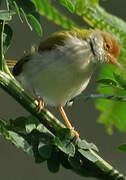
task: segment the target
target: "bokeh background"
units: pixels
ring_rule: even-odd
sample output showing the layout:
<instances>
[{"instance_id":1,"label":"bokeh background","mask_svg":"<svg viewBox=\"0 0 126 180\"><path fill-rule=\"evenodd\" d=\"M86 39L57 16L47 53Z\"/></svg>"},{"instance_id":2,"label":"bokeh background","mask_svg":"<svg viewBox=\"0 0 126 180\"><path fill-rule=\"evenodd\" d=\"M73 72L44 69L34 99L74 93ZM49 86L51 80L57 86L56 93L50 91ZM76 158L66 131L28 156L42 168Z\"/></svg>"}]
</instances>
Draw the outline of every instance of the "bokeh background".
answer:
<instances>
[{"instance_id":1,"label":"bokeh background","mask_svg":"<svg viewBox=\"0 0 126 180\"><path fill-rule=\"evenodd\" d=\"M119 152L117 146L121 143L125 142L126 138L126 133L122 133L118 132L118 130L114 128L114 134L110 136L106 133L105 126L97 123L97 119L99 112L95 109L94 102L91 100L84 102L81 100L75 102L72 107L66 107L65 109L68 116L72 123L76 128L79 133L81 138L85 138L89 142L93 142L99 147L101 156L118 170L126 175L126 163L125 161L126 157L126 153ZM92 180L95 178L87 178L81 177L75 174L71 171L65 169L61 167L59 172L55 174L50 173L47 168L45 163L39 165L34 163L34 159L12 145L1 137L0 138L0 180L40 180L45 179L50 180L58 179L62 180L66 179L81 180ZM11 46L5 58L12 59L20 59L23 55L24 51L29 50L32 44L38 44L40 41L40 39L35 32L31 32L26 24L22 24L17 16L15 15L12 22L9 23L14 31ZM0 89L0 116L7 120L11 118L12 119L24 115L28 115L28 113L10 96ZM109 12L116 15L122 19L126 20L126 1L122 0L114 0L104 1L100 0L100 4ZM44 32L44 38L51 33L63 28L56 26L52 21L48 21L42 16L41 22ZM93 76L92 80L85 93L91 93L95 92L96 85L95 80L99 70L98 68L94 76ZM82 20L76 16L69 14L64 8L60 9L69 16L73 18L82 25L84 25ZM58 117L62 121L61 117L57 110L49 107L48 109ZM6 5L4 3L1 9Z\"/></svg>"}]
</instances>

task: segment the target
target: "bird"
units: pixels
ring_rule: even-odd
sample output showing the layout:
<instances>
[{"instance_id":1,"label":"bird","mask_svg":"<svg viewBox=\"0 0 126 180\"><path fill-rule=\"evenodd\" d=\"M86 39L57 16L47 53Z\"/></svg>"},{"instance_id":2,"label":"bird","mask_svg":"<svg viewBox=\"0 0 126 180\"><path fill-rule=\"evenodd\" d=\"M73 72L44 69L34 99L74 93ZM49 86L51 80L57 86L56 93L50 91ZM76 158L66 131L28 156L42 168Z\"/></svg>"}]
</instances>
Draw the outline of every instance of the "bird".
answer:
<instances>
[{"instance_id":1,"label":"bird","mask_svg":"<svg viewBox=\"0 0 126 180\"><path fill-rule=\"evenodd\" d=\"M67 126L74 135L77 140L79 138L79 134L72 126L64 110L64 106L72 99L77 96L85 90L91 78L93 73L98 65L107 63L112 64L120 68L120 64L117 60L118 55L120 51L120 47L116 39L112 37L109 33L96 29L74 29L72 30L63 30L55 32L50 35L44 40L40 42L37 48L33 52L26 55L17 62L13 69L13 74L16 79L21 83L23 87L33 92L38 102L38 109L41 110L45 104L53 106L58 108Z\"/></svg>"}]
</instances>

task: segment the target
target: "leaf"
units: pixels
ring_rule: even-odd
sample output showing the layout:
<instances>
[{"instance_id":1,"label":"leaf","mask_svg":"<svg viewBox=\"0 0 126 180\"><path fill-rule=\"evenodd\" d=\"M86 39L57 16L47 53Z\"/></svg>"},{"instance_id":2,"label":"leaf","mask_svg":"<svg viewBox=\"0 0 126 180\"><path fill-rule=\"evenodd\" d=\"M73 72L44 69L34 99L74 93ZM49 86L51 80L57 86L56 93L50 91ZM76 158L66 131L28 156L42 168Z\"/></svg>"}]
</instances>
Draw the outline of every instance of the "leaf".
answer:
<instances>
[{"instance_id":1,"label":"leaf","mask_svg":"<svg viewBox=\"0 0 126 180\"><path fill-rule=\"evenodd\" d=\"M22 16L23 15L25 20L31 31L32 31L32 27L29 22L27 16L25 12L21 7L20 10L22 12Z\"/></svg>"},{"instance_id":2,"label":"leaf","mask_svg":"<svg viewBox=\"0 0 126 180\"><path fill-rule=\"evenodd\" d=\"M68 158L68 162L69 162L72 168L77 170L81 168L80 154L78 152L77 155L76 153L74 157L70 157Z\"/></svg>"},{"instance_id":3,"label":"leaf","mask_svg":"<svg viewBox=\"0 0 126 180\"><path fill-rule=\"evenodd\" d=\"M117 102L110 100L104 100L104 101L100 99L99 98L96 102L96 105L97 109L101 110L101 112L103 112L98 119L98 122L101 123L105 124L107 129L107 132L110 134L112 134L112 127L113 125L117 127L120 131L125 131L126 129L126 119L124 111L125 112L126 103L122 102L119 102L115 101Z\"/></svg>"},{"instance_id":4,"label":"leaf","mask_svg":"<svg viewBox=\"0 0 126 180\"><path fill-rule=\"evenodd\" d=\"M107 85L109 85L112 86L110 85L117 86L117 84L114 80L110 79L100 79L95 82L100 83Z\"/></svg>"},{"instance_id":5,"label":"leaf","mask_svg":"<svg viewBox=\"0 0 126 180\"><path fill-rule=\"evenodd\" d=\"M24 1L26 0L15 0L14 2L13 0L13 5L15 9L15 10L19 17L22 23L23 23L23 21L22 16L23 16L26 22L30 29L31 31L32 29L32 27L30 23L29 24L29 20L30 20L35 30L38 34L40 36L42 36L42 29L38 19L37 20L38 14L37 15L36 10L34 5L30 0Z\"/></svg>"},{"instance_id":6,"label":"leaf","mask_svg":"<svg viewBox=\"0 0 126 180\"><path fill-rule=\"evenodd\" d=\"M37 163L41 163L45 161L44 157L43 159L41 155L40 157L40 154L38 150L38 146L40 142L41 137L42 139L43 134L38 131L36 129L34 130L30 133L26 135L27 142L32 146L32 149L34 154L35 162Z\"/></svg>"},{"instance_id":7,"label":"leaf","mask_svg":"<svg viewBox=\"0 0 126 180\"><path fill-rule=\"evenodd\" d=\"M22 23L23 23L22 16L21 18L20 10L16 2L14 0L13 3L14 8L15 6L16 13L17 13L19 18Z\"/></svg>"},{"instance_id":8,"label":"leaf","mask_svg":"<svg viewBox=\"0 0 126 180\"><path fill-rule=\"evenodd\" d=\"M26 119L25 126L26 132L29 133L33 131L31 130L37 129L37 127L40 123L37 118L36 118L33 116L29 116L24 119Z\"/></svg>"},{"instance_id":9,"label":"leaf","mask_svg":"<svg viewBox=\"0 0 126 180\"><path fill-rule=\"evenodd\" d=\"M52 155L50 159L47 160L47 165L50 172L55 173L59 171L60 165L59 154L57 152L53 151L52 150Z\"/></svg>"},{"instance_id":10,"label":"leaf","mask_svg":"<svg viewBox=\"0 0 126 180\"><path fill-rule=\"evenodd\" d=\"M93 143L90 143L90 148L95 151L98 152L99 152L99 150L97 146Z\"/></svg>"},{"instance_id":11,"label":"leaf","mask_svg":"<svg viewBox=\"0 0 126 180\"><path fill-rule=\"evenodd\" d=\"M47 144L42 142L40 142L38 148L39 154L40 154L42 158L46 159L50 159L51 157L52 149L52 145L51 144Z\"/></svg>"},{"instance_id":12,"label":"leaf","mask_svg":"<svg viewBox=\"0 0 126 180\"><path fill-rule=\"evenodd\" d=\"M36 0L38 1L34 0L31 0L31 2L33 2L36 8L36 10L40 15L44 16L48 19L53 21L55 24L59 25L64 28L68 29L72 29L73 27L77 27L77 25L71 20L63 15L62 14L61 12L60 12L52 5L51 4L49 1L45 0Z\"/></svg>"},{"instance_id":13,"label":"leaf","mask_svg":"<svg viewBox=\"0 0 126 180\"><path fill-rule=\"evenodd\" d=\"M23 137L16 133L12 131L7 131L9 132L9 136L14 140L12 141L14 145L18 148L20 148L25 152L28 154L33 156L33 152L32 147Z\"/></svg>"},{"instance_id":14,"label":"leaf","mask_svg":"<svg viewBox=\"0 0 126 180\"><path fill-rule=\"evenodd\" d=\"M92 9L94 5L94 7L98 4L98 0L77 0L76 3L75 10L77 11L75 11L78 15L82 15L84 12L86 8L92 7Z\"/></svg>"},{"instance_id":15,"label":"leaf","mask_svg":"<svg viewBox=\"0 0 126 180\"><path fill-rule=\"evenodd\" d=\"M23 117L19 117L14 120L10 119L7 123L6 128L7 126L8 130L19 131L23 131L25 129L25 125L27 120L27 118Z\"/></svg>"},{"instance_id":16,"label":"leaf","mask_svg":"<svg viewBox=\"0 0 126 180\"><path fill-rule=\"evenodd\" d=\"M89 0L88 6L85 6L86 1L84 0L83 2L80 0L79 2L83 3L77 8L81 8L80 9L75 11L78 15L82 17L85 22L92 27L97 29L101 29L102 31L106 31L110 33L119 43L121 48L121 51L118 59L122 64L124 68L124 72L125 71L126 63L125 59L126 55L126 50L125 52L126 46L126 22L115 16L110 14L103 9L102 7L97 4L94 4L94 6L91 6ZM98 118L98 122L104 123L106 125L108 133L112 133L112 126L116 126L119 130L124 131L126 130L126 115L124 112L125 106L126 108L126 103L122 102L116 102L111 100L107 100L101 99L100 100L96 100L96 107L101 113L100 117ZM115 81L113 74L115 72L120 74L120 79L124 79L123 87L125 87L125 77L124 73L120 72L121 71L111 65L107 65L103 66L99 76L99 79L111 79ZM101 87L101 85L98 86L98 91L102 94L111 94L122 95L120 94L126 95L126 92L122 92L121 93L119 89L114 89L110 87L106 88ZM116 83L118 84L120 83L116 78Z\"/></svg>"},{"instance_id":17,"label":"leaf","mask_svg":"<svg viewBox=\"0 0 126 180\"><path fill-rule=\"evenodd\" d=\"M68 155L73 157L75 153L75 146L73 145L74 144L69 141L71 140L62 139L64 140L59 139L59 137L55 137L55 139L54 144L63 152L67 154L68 154Z\"/></svg>"},{"instance_id":18,"label":"leaf","mask_svg":"<svg viewBox=\"0 0 126 180\"><path fill-rule=\"evenodd\" d=\"M91 151L80 149L77 150L82 154L80 155L82 155L86 158L94 163L98 161L97 157L95 156L91 153L89 152Z\"/></svg>"},{"instance_id":19,"label":"leaf","mask_svg":"<svg viewBox=\"0 0 126 180\"><path fill-rule=\"evenodd\" d=\"M124 70L121 74L117 73L114 73L114 76L116 80L120 86L121 87L125 89L126 87L126 72Z\"/></svg>"},{"instance_id":20,"label":"leaf","mask_svg":"<svg viewBox=\"0 0 126 180\"><path fill-rule=\"evenodd\" d=\"M58 0L61 4L67 8L71 13L73 13L75 8L76 2L76 0Z\"/></svg>"},{"instance_id":21,"label":"leaf","mask_svg":"<svg viewBox=\"0 0 126 180\"><path fill-rule=\"evenodd\" d=\"M0 10L0 20L8 21L12 20L12 15L16 14L13 12L15 11L2 10Z\"/></svg>"},{"instance_id":22,"label":"leaf","mask_svg":"<svg viewBox=\"0 0 126 180\"><path fill-rule=\"evenodd\" d=\"M97 153L99 151L95 144L91 143L88 143L87 141L79 139L78 142L78 148L86 150L90 150L91 149L96 151Z\"/></svg>"},{"instance_id":23,"label":"leaf","mask_svg":"<svg viewBox=\"0 0 126 180\"><path fill-rule=\"evenodd\" d=\"M67 169L72 169L72 168L68 160L68 155L67 155L64 153L60 151L60 160L63 167Z\"/></svg>"},{"instance_id":24,"label":"leaf","mask_svg":"<svg viewBox=\"0 0 126 180\"><path fill-rule=\"evenodd\" d=\"M0 6L2 1L3 0L0 0Z\"/></svg>"},{"instance_id":25,"label":"leaf","mask_svg":"<svg viewBox=\"0 0 126 180\"><path fill-rule=\"evenodd\" d=\"M36 117L35 119L35 117L31 115L26 117L24 116L18 117L15 119L10 119L7 124L8 125L6 125L9 130L20 131L24 131L26 128L26 132L29 133L34 129L37 129L37 127L40 123Z\"/></svg>"},{"instance_id":26,"label":"leaf","mask_svg":"<svg viewBox=\"0 0 126 180\"><path fill-rule=\"evenodd\" d=\"M18 8L19 12L21 7L25 13L26 14L35 13L35 7L33 3L29 0L25 1L27 0L12 0L12 5L15 7L14 3L15 5L16 3L16 8Z\"/></svg>"},{"instance_id":27,"label":"leaf","mask_svg":"<svg viewBox=\"0 0 126 180\"><path fill-rule=\"evenodd\" d=\"M126 152L126 143L122 143L124 144L120 144L118 147L119 150L125 152Z\"/></svg>"},{"instance_id":28,"label":"leaf","mask_svg":"<svg viewBox=\"0 0 126 180\"><path fill-rule=\"evenodd\" d=\"M11 41L13 33L13 32L11 28L8 24L5 24L4 28L3 39L3 52L5 55L7 51L10 46Z\"/></svg>"},{"instance_id":29,"label":"leaf","mask_svg":"<svg viewBox=\"0 0 126 180\"><path fill-rule=\"evenodd\" d=\"M32 23L35 30L39 36L42 36L43 32L42 31L41 25L37 19L35 18L36 17L31 14L28 14L27 16L28 18Z\"/></svg>"},{"instance_id":30,"label":"leaf","mask_svg":"<svg viewBox=\"0 0 126 180\"><path fill-rule=\"evenodd\" d=\"M6 127L6 123L2 120L0 118L0 135L4 136L6 139L10 139L8 131Z\"/></svg>"},{"instance_id":31,"label":"leaf","mask_svg":"<svg viewBox=\"0 0 126 180\"><path fill-rule=\"evenodd\" d=\"M67 139L65 140L73 138L73 134L72 136L71 132L69 128L63 128L59 131L58 135L60 138L61 139Z\"/></svg>"},{"instance_id":32,"label":"leaf","mask_svg":"<svg viewBox=\"0 0 126 180\"><path fill-rule=\"evenodd\" d=\"M6 0L6 4L8 11L10 8L9 9L10 4L9 6L9 2L10 1ZM0 3L1 3L1 2L0 1Z\"/></svg>"}]
</instances>

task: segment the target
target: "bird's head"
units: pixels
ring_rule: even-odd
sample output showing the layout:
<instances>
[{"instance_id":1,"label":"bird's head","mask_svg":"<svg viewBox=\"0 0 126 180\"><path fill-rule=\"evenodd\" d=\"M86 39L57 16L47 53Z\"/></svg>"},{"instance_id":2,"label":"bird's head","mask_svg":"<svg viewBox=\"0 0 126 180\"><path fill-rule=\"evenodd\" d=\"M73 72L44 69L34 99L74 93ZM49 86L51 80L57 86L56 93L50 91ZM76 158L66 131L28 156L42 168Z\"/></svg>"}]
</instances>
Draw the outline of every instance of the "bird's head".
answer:
<instances>
[{"instance_id":1,"label":"bird's head","mask_svg":"<svg viewBox=\"0 0 126 180\"><path fill-rule=\"evenodd\" d=\"M118 43L109 33L101 31L95 30L97 31L92 31L88 37L88 40L91 45L93 53L94 53L94 56L96 56L96 64L97 62L104 63L109 63L114 65L120 68L121 66L119 62L117 60L118 55L120 51L120 48Z\"/></svg>"}]
</instances>

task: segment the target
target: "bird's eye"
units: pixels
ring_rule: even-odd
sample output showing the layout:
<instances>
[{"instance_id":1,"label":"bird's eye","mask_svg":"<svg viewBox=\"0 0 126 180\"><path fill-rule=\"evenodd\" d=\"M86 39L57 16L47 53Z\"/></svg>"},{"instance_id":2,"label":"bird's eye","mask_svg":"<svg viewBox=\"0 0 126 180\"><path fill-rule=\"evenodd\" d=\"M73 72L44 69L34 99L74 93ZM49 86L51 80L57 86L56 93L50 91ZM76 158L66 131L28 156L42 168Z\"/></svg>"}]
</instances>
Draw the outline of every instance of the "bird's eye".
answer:
<instances>
[{"instance_id":1,"label":"bird's eye","mask_svg":"<svg viewBox=\"0 0 126 180\"><path fill-rule=\"evenodd\" d=\"M110 45L108 44L106 44L106 48L109 50L110 49Z\"/></svg>"},{"instance_id":2,"label":"bird's eye","mask_svg":"<svg viewBox=\"0 0 126 180\"><path fill-rule=\"evenodd\" d=\"M106 51L110 51L112 48L110 44L106 43L104 43L104 48Z\"/></svg>"}]
</instances>

